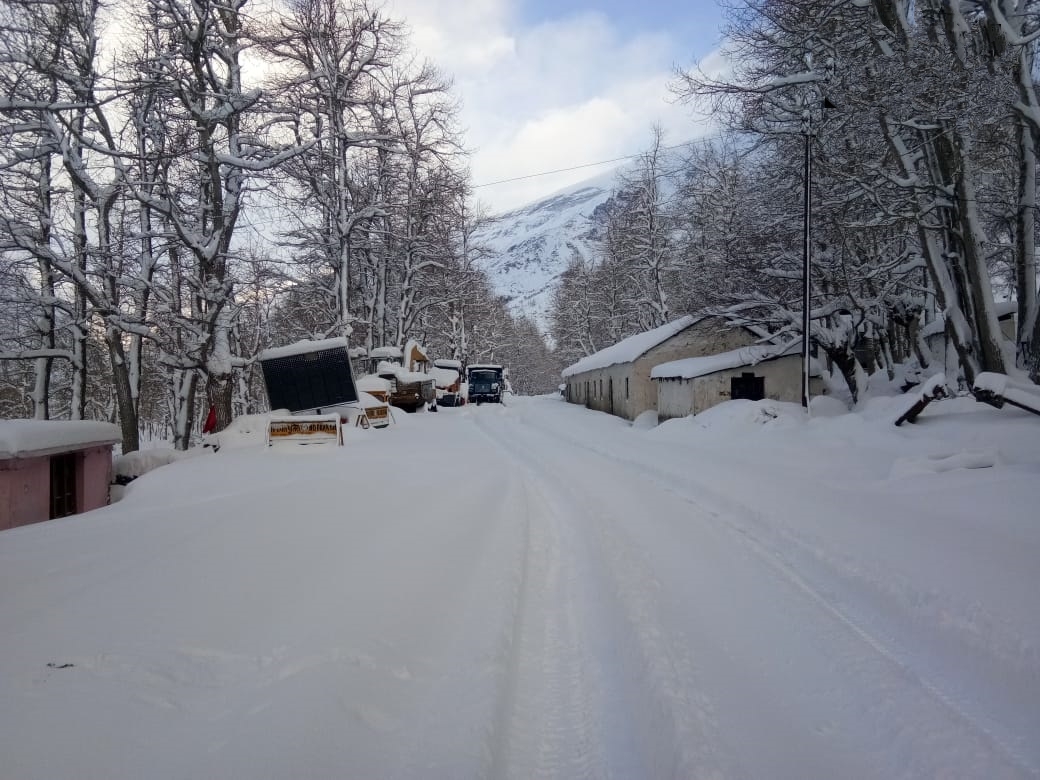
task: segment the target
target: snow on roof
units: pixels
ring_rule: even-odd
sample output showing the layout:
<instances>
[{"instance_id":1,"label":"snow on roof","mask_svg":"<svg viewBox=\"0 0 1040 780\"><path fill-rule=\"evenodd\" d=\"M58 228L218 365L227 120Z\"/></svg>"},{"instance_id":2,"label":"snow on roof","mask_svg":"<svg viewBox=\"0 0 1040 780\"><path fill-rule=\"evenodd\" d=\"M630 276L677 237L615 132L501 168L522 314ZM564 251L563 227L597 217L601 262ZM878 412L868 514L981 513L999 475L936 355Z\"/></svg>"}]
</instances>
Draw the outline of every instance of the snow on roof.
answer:
<instances>
[{"instance_id":1,"label":"snow on roof","mask_svg":"<svg viewBox=\"0 0 1040 780\"><path fill-rule=\"evenodd\" d=\"M434 379L436 387L446 388L458 381L460 377L459 371L451 368L444 368L435 366L429 370L429 375Z\"/></svg>"},{"instance_id":2,"label":"snow on roof","mask_svg":"<svg viewBox=\"0 0 1040 780\"><path fill-rule=\"evenodd\" d=\"M96 445L108 445L120 441L121 435L118 426L107 422L20 419L0 420L0 458L11 458L51 454L58 452L85 448Z\"/></svg>"},{"instance_id":3,"label":"snow on roof","mask_svg":"<svg viewBox=\"0 0 1040 780\"><path fill-rule=\"evenodd\" d=\"M433 361L434 366L444 368L453 369L461 372L462 364L460 360L452 359L437 359Z\"/></svg>"},{"instance_id":4,"label":"snow on roof","mask_svg":"<svg viewBox=\"0 0 1040 780\"><path fill-rule=\"evenodd\" d=\"M388 380L376 375L366 375L356 381L356 386L359 391L368 392L374 391L390 392L391 388L391 384Z\"/></svg>"},{"instance_id":5,"label":"snow on roof","mask_svg":"<svg viewBox=\"0 0 1040 780\"><path fill-rule=\"evenodd\" d=\"M258 358L262 361L310 353L322 350L337 348L350 349L346 338L339 337L321 340L302 340L286 346L270 348L262 352Z\"/></svg>"},{"instance_id":6,"label":"snow on roof","mask_svg":"<svg viewBox=\"0 0 1040 780\"><path fill-rule=\"evenodd\" d=\"M651 371L651 378L676 378L689 379L744 366L751 366L764 361L787 355L799 354L800 340L796 340L785 345L761 344L746 346L722 353L667 362L654 367Z\"/></svg>"},{"instance_id":7,"label":"snow on roof","mask_svg":"<svg viewBox=\"0 0 1040 780\"><path fill-rule=\"evenodd\" d=\"M433 382L433 377L428 374L417 372L413 372L398 368L395 373L398 383L421 383L429 381Z\"/></svg>"},{"instance_id":8,"label":"snow on roof","mask_svg":"<svg viewBox=\"0 0 1040 780\"><path fill-rule=\"evenodd\" d=\"M605 368L613 365L632 362L650 350L699 321L692 316L688 315L657 328L629 337L592 355L586 357L562 371L562 376L567 377L593 370Z\"/></svg>"},{"instance_id":9,"label":"snow on roof","mask_svg":"<svg viewBox=\"0 0 1040 780\"><path fill-rule=\"evenodd\" d=\"M369 358L384 359L402 359L402 351L400 347L393 346L374 347L369 353Z\"/></svg>"}]
</instances>

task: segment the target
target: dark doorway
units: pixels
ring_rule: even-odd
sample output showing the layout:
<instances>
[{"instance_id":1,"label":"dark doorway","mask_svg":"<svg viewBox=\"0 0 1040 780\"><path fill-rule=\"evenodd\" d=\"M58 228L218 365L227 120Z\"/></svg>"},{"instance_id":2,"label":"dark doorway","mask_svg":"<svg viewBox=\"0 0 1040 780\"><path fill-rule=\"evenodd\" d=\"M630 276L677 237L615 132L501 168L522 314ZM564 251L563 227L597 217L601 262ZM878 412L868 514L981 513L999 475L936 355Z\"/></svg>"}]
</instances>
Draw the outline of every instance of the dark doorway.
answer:
<instances>
[{"instance_id":1,"label":"dark doorway","mask_svg":"<svg viewBox=\"0 0 1040 780\"><path fill-rule=\"evenodd\" d=\"M76 513L76 487L77 457L75 453L55 455L50 458L50 518L59 518L68 516Z\"/></svg>"},{"instance_id":2,"label":"dark doorway","mask_svg":"<svg viewBox=\"0 0 1040 780\"><path fill-rule=\"evenodd\" d=\"M764 377L757 377L753 373L745 372L739 377L731 377L731 399L743 399L755 401L761 400L765 398L764 385Z\"/></svg>"}]
</instances>

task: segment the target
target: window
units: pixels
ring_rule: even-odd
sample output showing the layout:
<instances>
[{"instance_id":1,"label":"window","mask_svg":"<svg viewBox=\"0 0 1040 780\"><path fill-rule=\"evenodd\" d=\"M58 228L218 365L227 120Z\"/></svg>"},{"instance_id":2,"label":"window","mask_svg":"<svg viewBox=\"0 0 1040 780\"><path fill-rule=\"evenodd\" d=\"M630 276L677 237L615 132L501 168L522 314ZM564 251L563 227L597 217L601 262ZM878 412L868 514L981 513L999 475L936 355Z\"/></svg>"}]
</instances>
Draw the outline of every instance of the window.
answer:
<instances>
[{"instance_id":1,"label":"window","mask_svg":"<svg viewBox=\"0 0 1040 780\"><path fill-rule=\"evenodd\" d=\"M603 383L601 378L599 381L599 386L598 393L599 397L603 397Z\"/></svg>"},{"instance_id":2,"label":"window","mask_svg":"<svg viewBox=\"0 0 1040 780\"><path fill-rule=\"evenodd\" d=\"M65 517L76 513L76 473L77 457L75 453L51 456L50 461L50 518L57 518Z\"/></svg>"},{"instance_id":3,"label":"window","mask_svg":"<svg viewBox=\"0 0 1040 780\"><path fill-rule=\"evenodd\" d=\"M627 376L625 379L625 396L626 400L629 399L629 379Z\"/></svg>"},{"instance_id":4,"label":"window","mask_svg":"<svg viewBox=\"0 0 1040 780\"><path fill-rule=\"evenodd\" d=\"M731 399L745 399L755 401L761 400L765 397L764 386L764 377L758 377L749 372L745 372L739 377L731 377Z\"/></svg>"}]
</instances>

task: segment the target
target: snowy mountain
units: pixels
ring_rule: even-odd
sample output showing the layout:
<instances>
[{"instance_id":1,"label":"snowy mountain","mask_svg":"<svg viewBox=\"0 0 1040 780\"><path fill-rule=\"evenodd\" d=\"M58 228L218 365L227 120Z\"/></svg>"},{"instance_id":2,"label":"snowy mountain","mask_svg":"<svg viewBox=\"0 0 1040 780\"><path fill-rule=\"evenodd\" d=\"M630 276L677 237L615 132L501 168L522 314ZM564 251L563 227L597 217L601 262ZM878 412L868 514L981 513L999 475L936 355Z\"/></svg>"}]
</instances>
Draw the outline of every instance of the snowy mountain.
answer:
<instances>
[{"instance_id":1,"label":"snowy mountain","mask_svg":"<svg viewBox=\"0 0 1040 780\"><path fill-rule=\"evenodd\" d=\"M490 255L482 264L497 292L508 298L514 311L532 316L543 326L547 325L551 291L575 252L586 258L594 256L604 225L604 208L615 184L615 171L609 171L522 207L494 217L477 232L475 239L478 245L490 250Z\"/></svg>"}]
</instances>

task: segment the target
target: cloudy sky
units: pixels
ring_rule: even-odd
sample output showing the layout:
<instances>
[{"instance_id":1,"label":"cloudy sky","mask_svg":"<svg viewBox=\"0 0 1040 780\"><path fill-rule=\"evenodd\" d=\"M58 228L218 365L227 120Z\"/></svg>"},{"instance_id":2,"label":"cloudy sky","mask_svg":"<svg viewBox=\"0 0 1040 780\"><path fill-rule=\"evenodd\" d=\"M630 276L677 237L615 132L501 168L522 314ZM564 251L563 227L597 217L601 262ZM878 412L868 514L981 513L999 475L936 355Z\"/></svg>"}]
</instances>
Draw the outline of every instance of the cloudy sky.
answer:
<instances>
[{"instance_id":1,"label":"cloudy sky","mask_svg":"<svg viewBox=\"0 0 1040 780\"><path fill-rule=\"evenodd\" d=\"M708 60L720 44L721 11L714 0L387 0L386 13L409 24L415 48L455 79L466 143L473 153L471 165L477 198L493 213L515 207L607 170L606 165L486 187L491 182L638 153L647 147L653 122L663 125L666 143L677 143L706 133L703 119L673 100L667 88L673 68Z\"/></svg>"}]
</instances>

